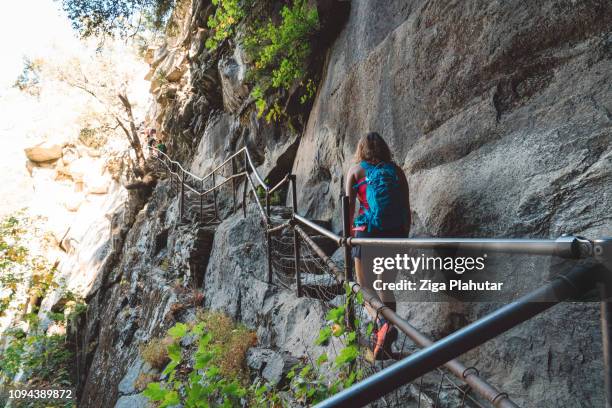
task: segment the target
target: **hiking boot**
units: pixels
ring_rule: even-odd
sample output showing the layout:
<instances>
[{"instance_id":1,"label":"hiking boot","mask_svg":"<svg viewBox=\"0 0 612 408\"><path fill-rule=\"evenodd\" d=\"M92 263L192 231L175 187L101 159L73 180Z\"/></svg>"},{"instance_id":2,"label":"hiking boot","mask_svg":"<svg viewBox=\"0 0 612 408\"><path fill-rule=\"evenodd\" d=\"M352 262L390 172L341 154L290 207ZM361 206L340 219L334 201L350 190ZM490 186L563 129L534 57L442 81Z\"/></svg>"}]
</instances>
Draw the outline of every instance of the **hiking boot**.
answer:
<instances>
[{"instance_id":1,"label":"hiking boot","mask_svg":"<svg viewBox=\"0 0 612 408\"><path fill-rule=\"evenodd\" d=\"M392 358L392 345L398 337L398 333L396 328L387 322L386 322L372 334L372 342L374 346L372 353L372 360L383 360Z\"/></svg>"}]
</instances>

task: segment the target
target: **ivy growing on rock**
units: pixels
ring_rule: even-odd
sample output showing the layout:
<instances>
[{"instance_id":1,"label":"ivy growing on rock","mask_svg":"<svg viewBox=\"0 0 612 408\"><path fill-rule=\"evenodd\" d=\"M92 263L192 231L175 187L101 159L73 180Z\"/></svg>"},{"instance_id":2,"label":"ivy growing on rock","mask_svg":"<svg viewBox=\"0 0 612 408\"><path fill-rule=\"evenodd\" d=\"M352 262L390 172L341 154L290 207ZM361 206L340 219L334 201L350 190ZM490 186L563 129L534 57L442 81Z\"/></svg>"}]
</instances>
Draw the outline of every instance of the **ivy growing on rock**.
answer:
<instances>
[{"instance_id":1,"label":"ivy growing on rock","mask_svg":"<svg viewBox=\"0 0 612 408\"><path fill-rule=\"evenodd\" d=\"M270 19L264 23L254 23L253 27L247 27L244 42L246 51L252 61L252 65L249 75L254 87L250 95L254 98L259 117L266 114L266 121L278 121L282 115L278 99L268 103L267 98L270 94L281 90L292 92L299 89L301 93L300 102L305 103L313 97L316 87L312 79L308 78L308 65L312 52L311 42L320 28L318 13L316 7L310 7L305 0L294 0L292 5L283 7L280 14L280 24L276 24Z\"/></svg>"},{"instance_id":2,"label":"ivy growing on rock","mask_svg":"<svg viewBox=\"0 0 612 408\"><path fill-rule=\"evenodd\" d=\"M346 299L344 304L330 310L325 317L329 324L320 330L316 345L326 345L335 340L344 346L338 350L336 356L332 359L325 353L321 354L314 362L296 366L287 374L290 381L290 390L296 400L309 406L330 397L343 389L347 388L364 377L363 369L357 367L356 363L362 354L358 341L359 332L346 325L346 312L352 299L362 305L364 300L361 295L353 296L350 287L346 286ZM353 327L360 328L360 322L356 320L351 323ZM371 332L371 326L368 326L368 336Z\"/></svg>"},{"instance_id":3,"label":"ivy growing on rock","mask_svg":"<svg viewBox=\"0 0 612 408\"><path fill-rule=\"evenodd\" d=\"M212 0L212 4L216 7L214 12L208 19L207 24L213 33L206 41L205 45L210 50L214 50L226 39L234 36L237 24L246 16L245 8L241 0Z\"/></svg>"},{"instance_id":4,"label":"ivy growing on rock","mask_svg":"<svg viewBox=\"0 0 612 408\"><path fill-rule=\"evenodd\" d=\"M230 318L220 313L205 312L199 314L198 323L190 325L183 323L177 323L166 332L171 341L166 350L168 362L161 374L162 381L149 383L143 393L147 398L157 403L160 408L181 404L187 408L196 408L214 406L222 406L227 407L244 405L243 401L251 397L256 398L256 388L246 386L247 380L243 366L246 352L256 341L255 335L243 326L234 324Z\"/></svg>"},{"instance_id":5,"label":"ivy growing on rock","mask_svg":"<svg viewBox=\"0 0 612 408\"><path fill-rule=\"evenodd\" d=\"M254 101L259 118L265 115L267 122L280 120L284 115L281 105L281 92L290 93L298 91L300 95L300 102L304 104L311 100L316 90L316 83L309 77L308 66L312 52L312 41L320 28L319 17L316 7L312 7L304 0L295 0L281 9L278 24L271 18L260 20L254 17L246 21L247 12L253 8L254 0L212 0L216 8L214 14L209 17L208 26L212 33L206 41L206 47L210 50L216 49L227 39L235 36L239 24L244 23L244 35L241 39L250 62L248 77L252 87L251 96Z\"/></svg>"}]
</instances>

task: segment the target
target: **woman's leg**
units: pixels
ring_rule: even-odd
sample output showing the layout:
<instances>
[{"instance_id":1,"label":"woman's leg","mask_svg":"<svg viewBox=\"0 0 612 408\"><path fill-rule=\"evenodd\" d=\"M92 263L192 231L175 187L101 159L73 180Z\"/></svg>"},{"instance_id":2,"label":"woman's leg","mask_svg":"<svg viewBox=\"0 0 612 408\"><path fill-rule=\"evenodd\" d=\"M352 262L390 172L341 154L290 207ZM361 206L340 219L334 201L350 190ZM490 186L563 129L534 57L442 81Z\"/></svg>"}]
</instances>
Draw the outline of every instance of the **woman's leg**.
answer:
<instances>
[{"instance_id":1,"label":"woman's leg","mask_svg":"<svg viewBox=\"0 0 612 408\"><path fill-rule=\"evenodd\" d=\"M386 306L395 312L396 310L396 298L394 294L394 291L390 290L386 290L382 291L376 291L379 297ZM397 271L393 270L394 271L388 271L384 273L382 278L385 283L392 283L396 282L397 276Z\"/></svg>"}]
</instances>

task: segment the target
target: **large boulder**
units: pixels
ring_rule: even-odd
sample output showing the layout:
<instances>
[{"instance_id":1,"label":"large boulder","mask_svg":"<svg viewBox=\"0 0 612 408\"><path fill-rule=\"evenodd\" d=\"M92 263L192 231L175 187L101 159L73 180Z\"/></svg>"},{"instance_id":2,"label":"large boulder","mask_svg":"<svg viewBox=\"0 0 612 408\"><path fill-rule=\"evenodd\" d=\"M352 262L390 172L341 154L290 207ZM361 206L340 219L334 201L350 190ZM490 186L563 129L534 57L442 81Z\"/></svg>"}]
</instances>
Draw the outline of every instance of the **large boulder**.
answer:
<instances>
[{"instance_id":1,"label":"large boulder","mask_svg":"<svg viewBox=\"0 0 612 408\"><path fill-rule=\"evenodd\" d=\"M43 163L57 160L62 157L62 148L60 145L48 143L44 142L35 146L27 148L25 150L26 157L31 161L35 163Z\"/></svg>"}]
</instances>

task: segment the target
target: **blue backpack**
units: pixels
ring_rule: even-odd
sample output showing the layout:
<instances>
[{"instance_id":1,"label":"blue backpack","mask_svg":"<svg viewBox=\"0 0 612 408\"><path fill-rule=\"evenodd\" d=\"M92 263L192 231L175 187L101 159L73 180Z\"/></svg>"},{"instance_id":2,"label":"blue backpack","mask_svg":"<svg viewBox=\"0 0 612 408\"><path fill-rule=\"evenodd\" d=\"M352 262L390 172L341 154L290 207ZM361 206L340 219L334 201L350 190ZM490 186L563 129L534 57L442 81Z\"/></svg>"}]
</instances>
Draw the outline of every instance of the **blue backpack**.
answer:
<instances>
[{"instance_id":1,"label":"blue backpack","mask_svg":"<svg viewBox=\"0 0 612 408\"><path fill-rule=\"evenodd\" d=\"M367 231L370 232L373 228L381 231L392 230L397 230L403 228L406 217L405 218L406 211L397 173L396 166L391 163L386 163L382 162L376 165L373 165L363 160L360 164L365 169L365 179L352 188L358 189L364 182L367 186L366 191L366 197L369 209L366 209L362 206L364 213L358 216L355 222L355 226L367 225Z\"/></svg>"}]
</instances>

